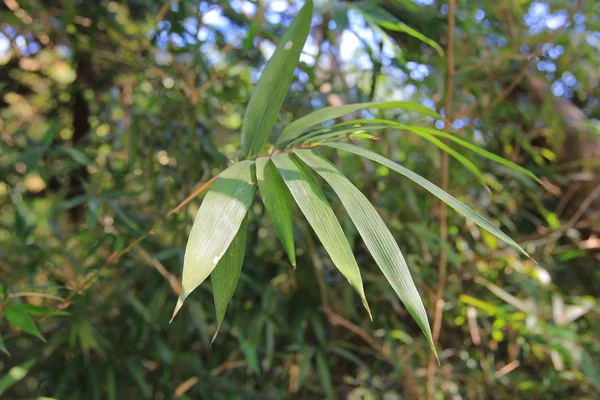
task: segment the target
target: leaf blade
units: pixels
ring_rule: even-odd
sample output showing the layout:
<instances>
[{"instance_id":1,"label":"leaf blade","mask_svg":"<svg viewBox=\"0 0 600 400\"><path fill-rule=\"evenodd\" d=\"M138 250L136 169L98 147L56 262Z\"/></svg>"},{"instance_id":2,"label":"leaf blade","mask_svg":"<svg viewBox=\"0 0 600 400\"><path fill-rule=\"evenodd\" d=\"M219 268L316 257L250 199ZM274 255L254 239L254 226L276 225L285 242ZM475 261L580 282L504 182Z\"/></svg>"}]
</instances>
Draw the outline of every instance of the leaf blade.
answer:
<instances>
[{"instance_id":1,"label":"leaf blade","mask_svg":"<svg viewBox=\"0 0 600 400\"><path fill-rule=\"evenodd\" d=\"M305 166L289 154L283 153L272 157L273 162L277 168L296 202L336 266L347 279L360 296L364 306L371 316L370 310L364 292L360 271L349 244L337 219L317 183Z\"/></svg>"},{"instance_id":2,"label":"leaf blade","mask_svg":"<svg viewBox=\"0 0 600 400\"><path fill-rule=\"evenodd\" d=\"M530 255L518 244L489 221L478 213L431 182L410 170L372 151L353 145L345 143L327 143L324 145L334 148L352 153L365 157L381 164L403 175L424 188L444 202L462 215L501 240L513 247L532 260Z\"/></svg>"},{"instance_id":3,"label":"leaf blade","mask_svg":"<svg viewBox=\"0 0 600 400\"><path fill-rule=\"evenodd\" d=\"M383 109L392 108L398 108L421 113L439 119L443 119L440 115L434 111L417 103L402 101L388 101L385 102L358 103L332 107L327 107L317 110L302 117L289 124L283 131L277 141L277 146L280 148L298 137L309 128L320 123L340 117L359 110L373 108Z\"/></svg>"},{"instance_id":4,"label":"leaf blade","mask_svg":"<svg viewBox=\"0 0 600 400\"><path fill-rule=\"evenodd\" d=\"M216 339L225 315L229 303L237 287L239 280L243 263L246 244L246 240L248 227L248 216L246 216L241 225L238 232L224 255L211 274L211 280L215 307L217 318L217 329L214 334L211 343Z\"/></svg>"},{"instance_id":5,"label":"leaf blade","mask_svg":"<svg viewBox=\"0 0 600 400\"><path fill-rule=\"evenodd\" d=\"M511 161L504 158L479 147L479 146L442 131L430 128L410 125L399 124L397 127L401 129L409 130L415 133L422 132L441 137L452 141L472 151L481 156L496 162L514 170L522 173L535 180L536 182L541 183L540 179L530 171L523 167Z\"/></svg>"},{"instance_id":6,"label":"leaf blade","mask_svg":"<svg viewBox=\"0 0 600 400\"><path fill-rule=\"evenodd\" d=\"M172 320L181 307L186 297L208 277L224 254L236 235L251 204L256 190L255 174L253 161L241 161L222 172L206 195L199 209L189 236L185 252L182 285L182 289L174 311Z\"/></svg>"},{"instance_id":7,"label":"leaf blade","mask_svg":"<svg viewBox=\"0 0 600 400\"><path fill-rule=\"evenodd\" d=\"M427 317L426 311L402 253L395 240L382 218L362 192L358 189L332 164L311 150L295 150L294 153L307 165L322 177L332 188L337 194L377 264L392 287L424 333L433 351L437 355Z\"/></svg>"},{"instance_id":8,"label":"leaf blade","mask_svg":"<svg viewBox=\"0 0 600 400\"><path fill-rule=\"evenodd\" d=\"M245 112L242 123L242 150L247 159L259 153L266 142L280 109L293 77L294 71L298 64L301 52L308 35L310 28L313 10L313 0L307 0L305 4L294 19L279 42L273 55L267 63L256 86Z\"/></svg>"},{"instance_id":9,"label":"leaf blade","mask_svg":"<svg viewBox=\"0 0 600 400\"><path fill-rule=\"evenodd\" d=\"M287 254L291 264L295 268L296 264L296 260L293 233L292 218L292 198L290 192L274 164L269 158L260 157L256 160L257 178L260 194L275 231Z\"/></svg>"},{"instance_id":10,"label":"leaf blade","mask_svg":"<svg viewBox=\"0 0 600 400\"><path fill-rule=\"evenodd\" d=\"M19 365L12 367L4 376L0 378L0 397L11 387L26 377L30 370L37 364L38 360L35 358L27 361Z\"/></svg>"},{"instance_id":11,"label":"leaf blade","mask_svg":"<svg viewBox=\"0 0 600 400\"><path fill-rule=\"evenodd\" d=\"M18 305L16 306L10 307L5 310L5 315L7 320L14 326L38 338L44 342L46 342L46 340L39 330L33 319L20 307Z\"/></svg>"}]
</instances>

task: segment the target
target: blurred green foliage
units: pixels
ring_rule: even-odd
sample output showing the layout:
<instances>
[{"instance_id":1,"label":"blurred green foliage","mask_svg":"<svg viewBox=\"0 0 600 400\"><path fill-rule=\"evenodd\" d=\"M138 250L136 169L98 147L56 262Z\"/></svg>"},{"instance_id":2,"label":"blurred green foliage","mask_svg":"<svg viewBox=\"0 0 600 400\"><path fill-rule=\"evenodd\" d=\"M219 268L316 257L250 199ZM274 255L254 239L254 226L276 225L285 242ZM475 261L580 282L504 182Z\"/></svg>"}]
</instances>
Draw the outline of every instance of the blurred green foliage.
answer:
<instances>
[{"instance_id":1,"label":"blurred green foliage","mask_svg":"<svg viewBox=\"0 0 600 400\"><path fill-rule=\"evenodd\" d=\"M453 212L448 212L449 242L439 240L439 203L427 192L384 167L346 155L326 152L377 208L403 250L432 322L434 313L440 248L448 249L448 267L438 348L441 363L427 379L429 347L417 326L380 273L332 190L326 191L357 257L374 319L370 322L353 290L335 268L296 209L294 229L298 267L293 271L260 202L251 207L243 273L215 344L208 346L217 326L210 284L199 286L173 324L167 324L178 293L185 243L201 199L197 197L65 303L64 299L122 249L144 234L198 187L240 155L240 129L244 110L261 70L302 3L284 0L144 1L4 0L0 5L0 357L0 395L4 398L108 399L149 398L287 398L424 399L427 380L434 379L434 398L597 398L600 393L598 299L600 295L600 180L598 176L600 100L600 13L595 1L458 1L455 38L456 80L453 96L454 134L523 166L543 180L540 186L507 168L463 152L481 171L489 192L461 164L451 161L449 192L497 224L540 262L538 266ZM443 113L448 57L418 35L448 49L447 3L438 0L346 2L317 0L310 36L273 132L274 139L290 121L324 106L373 101L405 100L417 102ZM439 149L412 133L389 130L368 146L435 182L440 180ZM354 118L388 118L407 125L433 126L413 113L384 108L375 114L359 111Z\"/></svg>"}]
</instances>

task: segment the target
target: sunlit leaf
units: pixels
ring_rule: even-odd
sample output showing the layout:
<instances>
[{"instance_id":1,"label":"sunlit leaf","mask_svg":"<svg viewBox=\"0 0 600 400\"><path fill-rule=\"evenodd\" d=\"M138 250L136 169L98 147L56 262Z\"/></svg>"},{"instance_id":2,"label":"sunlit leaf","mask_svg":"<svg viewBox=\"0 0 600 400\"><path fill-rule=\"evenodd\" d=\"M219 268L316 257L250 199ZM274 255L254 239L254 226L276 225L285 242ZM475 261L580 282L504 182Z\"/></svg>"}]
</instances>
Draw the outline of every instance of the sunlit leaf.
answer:
<instances>
[{"instance_id":1,"label":"sunlit leaf","mask_svg":"<svg viewBox=\"0 0 600 400\"><path fill-rule=\"evenodd\" d=\"M405 305L425 335L434 353L435 350L426 312L405 260L394 238L381 217L366 197L340 172L329 162L311 150L294 150L295 154L306 164L321 176L333 189L339 197L373 257L394 290Z\"/></svg>"},{"instance_id":2,"label":"sunlit leaf","mask_svg":"<svg viewBox=\"0 0 600 400\"><path fill-rule=\"evenodd\" d=\"M173 316L177 314L186 297L208 277L221 259L236 235L251 204L257 187L255 179L255 169L253 161L242 161L223 171L207 193L197 214L187 242L184 261L182 288Z\"/></svg>"},{"instance_id":3,"label":"sunlit leaf","mask_svg":"<svg viewBox=\"0 0 600 400\"><path fill-rule=\"evenodd\" d=\"M441 137L454 142L468 149L481 156L524 174L540 183L536 175L527 169L513 162L486 150L474 144L464 140L452 134L432 128L420 126L400 124L399 122L383 119L354 119L356 120L345 121L333 126L333 128L350 125L360 125L367 128L370 124L385 124L390 129L397 129L406 130L420 135L425 134Z\"/></svg>"},{"instance_id":4,"label":"sunlit leaf","mask_svg":"<svg viewBox=\"0 0 600 400\"><path fill-rule=\"evenodd\" d=\"M376 153L358 146L346 143L327 143L326 146L350 152L372 160L381 164L407 177L424 188L454 209L465 217L481 227L530 258L529 254L517 243L507 235L500 230L488 220L428 180L408 169Z\"/></svg>"},{"instance_id":5,"label":"sunlit leaf","mask_svg":"<svg viewBox=\"0 0 600 400\"><path fill-rule=\"evenodd\" d=\"M239 229L237 234L222 258L212 272L211 279L212 287L217 319L217 329L212 339L212 343L217 336L226 312L228 304L232 297L238 284L244 258L248 225L248 217L246 216Z\"/></svg>"},{"instance_id":6,"label":"sunlit leaf","mask_svg":"<svg viewBox=\"0 0 600 400\"><path fill-rule=\"evenodd\" d=\"M432 135L424 132L414 132L416 133L436 146L441 150L446 152L457 160L475 176L481 184L487 187L485 180L482 174L478 168L471 161L451 147L447 145L443 142Z\"/></svg>"},{"instance_id":7,"label":"sunlit leaf","mask_svg":"<svg viewBox=\"0 0 600 400\"><path fill-rule=\"evenodd\" d=\"M319 142L334 141L344 138L348 138L357 135L364 134L368 134L368 132L373 132L384 129L388 126L384 125L374 125L376 126L360 127L355 127L344 129L338 129L313 132L303 135L294 141L293 144L300 143L307 144Z\"/></svg>"},{"instance_id":8,"label":"sunlit leaf","mask_svg":"<svg viewBox=\"0 0 600 400\"><path fill-rule=\"evenodd\" d=\"M6 318L10 324L32 335L37 337L46 343L46 340L40 332L33 319L29 316L25 310L18 306L14 306L6 309L5 314Z\"/></svg>"},{"instance_id":9,"label":"sunlit leaf","mask_svg":"<svg viewBox=\"0 0 600 400\"><path fill-rule=\"evenodd\" d=\"M359 2L354 5L354 8L358 10L365 18L366 20L374 23L388 30L406 33L407 34L419 40L436 49L439 55L443 55L444 53L441 47L438 43L402 22L392 14L376 4L369 2Z\"/></svg>"},{"instance_id":10,"label":"sunlit leaf","mask_svg":"<svg viewBox=\"0 0 600 400\"><path fill-rule=\"evenodd\" d=\"M256 169L257 179L261 197L274 227L275 231L285 250L293 267L295 268L296 262L292 222L292 198L290 192L278 171L270 159L261 157L256 160Z\"/></svg>"},{"instance_id":11,"label":"sunlit leaf","mask_svg":"<svg viewBox=\"0 0 600 400\"><path fill-rule=\"evenodd\" d=\"M434 111L417 103L402 101L390 101L384 102L361 103L322 108L313 112L294 121L285 128L277 141L277 146L281 148L304 133L310 128L325 121L332 120L356 111L373 108L382 109L397 108L416 112L436 118L441 119L442 117Z\"/></svg>"},{"instance_id":12,"label":"sunlit leaf","mask_svg":"<svg viewBox=\"0 0 600 400\"><path fill-rule=\"evenodd\" d=\"M415 132L416 133L424 133L445 138L454 142L468 149L481 156L496 162L500 164L522 173L539 182L540 182L536 175L527 169L520 166L502 157L488 151L476 145L459 138L454 135L435 129L431 128L409 125L398 124L397 128Z\"/></svg>"},{"instance_id":13,"label":"sunlit leaf","mask_svg":"<svg viewBox=\"0 0 600 400\"><path fill-rule=\"evenodd\" d=\"M304 165L290 155L285 153L273 156L272 160L279 171L299 207L336 266L359 294L364 305L370 316L370 310L364 292L361 275L357 264L349 244L337 219L316 181Z\"/></svg>"},{"instance_id":14,"label":"sunlit leaf","mask_svg":"<svg viewBox=\"0 0 600 400\"><path fill-rule=\"evenodd\" d=\"M6 373L0 378L0 397L9 389L14 385L26 377L29 372L37 363L37 359L31 359L19 365L13 367Z\"/></svg>"},{"instance_id":15,"label":"sunlit leaf","mask_svg":"<svg viewBox=\"0 0 600 400\"><path fill-rule=\"evenodd\" d=\"M310 29L313 10L312 0L308 0L299 12L279 42L274 54L267 63L256 86L245 112L242 124L242 151L249 158L255 156L260 152L267 140L289 87L303 47Z\"/></svg>"}]
</instances>

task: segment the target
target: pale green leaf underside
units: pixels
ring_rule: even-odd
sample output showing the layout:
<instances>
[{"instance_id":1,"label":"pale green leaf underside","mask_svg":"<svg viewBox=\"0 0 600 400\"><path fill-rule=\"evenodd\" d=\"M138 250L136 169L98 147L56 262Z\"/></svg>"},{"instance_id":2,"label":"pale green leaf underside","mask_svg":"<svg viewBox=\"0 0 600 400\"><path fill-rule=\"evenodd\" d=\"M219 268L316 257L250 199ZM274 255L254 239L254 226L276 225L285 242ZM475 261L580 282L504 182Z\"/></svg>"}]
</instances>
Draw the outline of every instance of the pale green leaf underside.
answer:
<instances>
[{"instance_id":1,"label":"pale green leaf underside","mask_svg":"<svg viewBox=\"0 0 600 400\"><path fill-rule=\"evenodd\" d=\"M232 297L237 287L243 263L245 250L248 225L248 218L246 215L235 237L231 243L225 254L214 269L211 275L211 280L217 319L217 329L212 339L211 343L214 341L218 333L226 312L228 304Z\"/></svg>"},{"instance_id":2,"label":"pale green leaf underside","mask_svg":"<svg viewBox=\"0 0 600 400\"><path fill-rule=\"evenodd\" d=\"M296 260L293 234L292 215L292 197L286 185L277 169L269 158L261 157L256 160L256 165L257 179L261 197L276 233L282 244L286 252L293 267L296 267Z\"/></svg>"},{"instance_id":3,"label":"pale green leaf underside","mask_svg":"<svg viewBox=\"0 0 600 400\"><path fill-rule=\"evenodd\" d=\"M184 261L182 289L173 316L177 313L186 297L204 281L210 274L224 255L236 235L253 200L257 186L255 180L255 169L253 161L242 161L230 167L221 173L206 195L197 214L187 242Z\"/></svg>"},{"instance_id":4,"label":"pale green leaf underside","mask_svg":"<svg viewBox=\"0 0 600 400\"><path fill-rule=\"evenodd\" d=\"M313 10L312 0L308 0L299 12L279 42L273 55L266 64L245 112L242 123L242 151L247 158L251 158L259 153L265 144L278 114L293 77L294 71L298 64L300 55L310 29Z\"/></svg>"},{"instance_id":5,"label":"pale green leaf underside","mask_svg":"<svg viewBox=\"0 0 600 400\"><path fill-rule=\"evenodd\" d=\"M277 141L277 146L280 148L298 137L312 127L323 122L341 117L350 113L364 109L376 108L380 109L395 108L403 109L416 112L440 119L442 118L439 114L417 103L401 101L389 101L387 102L377 102L352 104L334 107L328 107L317 110L305 116L298 119L287 126L283 131Z\"/></svg>"},{"instance_id":6,"label":"pale green leaf underside","mask_svg":"<svg viewBox=\"0 0 600 400\"><path fill-rule=\"evenodd\" d=\"M311 150L295 150L294 153L307 165L322 177L332 188L337 194L373 257L394 290L422 330L434 352L435 350L426 312L405 260L394 238L381 217L367 198L339 171L328 161Z\"/></svg>"},{"instance_id":7,"label":"pale green leaf underside","mask_svg":"<svg viewBox=\"0 0 600 400\"><path fill-rule=\"evenodd\" d=\"M304 165L289 154L279 154L271 157L299 207L311 226L335 265L348 280L352 286L358 293L365 307L370 315L370 310L364 292L360 271L353 254L351 248L335 215L316 181Z\"/></svg>"},{"instance_id":8,"label":"pale green leaf underside","mask_svg":"<svg viewBox=\"0 0 600 400\"><path fill-rule=\"evenodd\" d=\"M518 244L489 221L472 209L449 194L428 180L408 169L376 153L352 144L342 143L328 143L324 145L337 149L350 152L367 158L379 163L405 176L421 186L440 199L465 217L473 222L530 258L529 254Z\"/></svg>"}]
</instances>

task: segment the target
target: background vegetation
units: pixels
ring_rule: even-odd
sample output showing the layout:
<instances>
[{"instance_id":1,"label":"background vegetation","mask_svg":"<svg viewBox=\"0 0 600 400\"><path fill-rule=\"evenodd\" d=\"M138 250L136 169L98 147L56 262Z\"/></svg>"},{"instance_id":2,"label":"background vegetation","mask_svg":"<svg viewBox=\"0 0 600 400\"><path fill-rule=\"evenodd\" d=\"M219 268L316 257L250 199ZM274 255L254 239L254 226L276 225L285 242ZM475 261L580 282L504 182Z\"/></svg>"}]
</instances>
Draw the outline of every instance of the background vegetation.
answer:
<instances>
[{"instance_id":1,"label":"background vegetation","mask_svg":"<svg viewBox=\"0 0 600 400\"><path fill-rule=\"evenodd\" d=\"M385 168L344 154L330 157L378 208L404 252L426 306L441 359L437 365L422 334L379 271L333 192L327 192L360 265L374 319L371 323L352 287L341 277L296 209L297 269L292 270L259 201L251 209L243 275L215 344L208 346L216 327L210 284L204 284L190 296L176 320L168 324L178 294L186 240L201 199L187 197L239 155L241 117L261 70L281 35L302 4L285 0L145 1L3 0L0 6L0 339L0 395L4 398L109 399L150 398L317 398L384 399L455 398L597 398L600 394L599 264L600 260L600 125L600 10L595 1L462 0L316 1L311 33L273 133L273 138L293 119L324 106L370 101L412 100L442 113L453 125L394 109L356 113L355 118L382 117L442 129L523 166L542 179L541 185L509 169L463 152L482 172L486 187L462 166L419 137L405 131L381 130L378 141L362 143L433 181L493 221L532 254L539 266L442 206L425 191Z\"/></svg>"}]
</instances>

